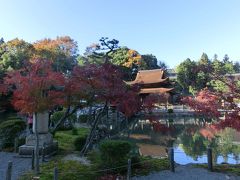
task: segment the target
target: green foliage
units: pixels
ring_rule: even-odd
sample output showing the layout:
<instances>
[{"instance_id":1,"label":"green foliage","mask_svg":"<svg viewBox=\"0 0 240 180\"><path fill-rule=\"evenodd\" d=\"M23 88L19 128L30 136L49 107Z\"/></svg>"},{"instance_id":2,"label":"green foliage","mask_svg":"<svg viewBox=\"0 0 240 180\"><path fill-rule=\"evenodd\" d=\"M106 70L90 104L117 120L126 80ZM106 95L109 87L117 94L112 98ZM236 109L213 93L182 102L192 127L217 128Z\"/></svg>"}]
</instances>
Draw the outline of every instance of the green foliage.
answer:
<instances>
[{"instance_id":1,"label":"green foliage","mask_svg":"<svg viewBox=\"0 0 240 180\"><path fill-rule=\"evenodd\" d=\"M39 175L41 180L46 180L53 179L53 175L54 167L57 166L59 175L58 174L58 179L61 180L80 180L78 179L85 180L93 180L95 179L97 175L94 171L90 166L83 165L79 162L75 161L66 161L59 160L55 161L51 161L47 163L45 163L40 167L41 171L41 174ZM32 180L32 177L35 175L32 173L28 173L19 178L21 179L19 180Z\"/></svg>"},{"instance_id":2,"label":"green foliage","mask_svg":"<svg viewBox=\"0 0 240 180\"><path fill-rule=\"evenodd\" d=\"M173 113L174 112L172 108L170 108L169 110L168 108L168 113Z\"/></svg>"},{"instance_id":3,"label":"green foliage","mask_svg":"<svg viewBox=\"0 0 240 180\"><path fill-rule=\"evenodd\" d=\"M100 144L100 148L102 163L105 167L115 167L127 164L128 155L129 155L131 149L131 145L130 143L126 141L114 140L105 140Z\"/></svg>"},{"instance_id":4,"label":"green foliage","mask_svg":"<svg viewBox=\"0 0 240 180\"><path fill-rule=\"evenodd\" d=\"M219 80L211 80L209 83L210 86L215 90L219 92L227 92L228 89L225 83Z\"/></svg>"},{"instance_id":5,"label":"green foliage","mask_svg":"<svg viewBox=\"0 0 240 180\"><path fill-rule=\"evenodd\" d=\"M226 90L226 86L225 88L222 82L221 84L220 81L215 81L214 76L221 77L227 74L231 74L236 72L236 70L239 70L239 64L233 64L233 62L229 61L229 59L227 55L224 57L223 61L221 61L217 59L217 55L215 55L213 61L212 61L208 58L207 54L203 53L199 61L195 62L188 59L187 59L178 65L177 70L177 80L183 89L185 94L190 93L194 95L203 88L208 87L212 88L218 91L222 91L222 92Z\"/></svg>"},{"instance_id":6,"label":"green foliage","mask_svg":"<svg viewBox=\"0 0 240 180\"><path fill-rule=\"evenodd\" d=\"M133 176L137 176L141 175L142 176L147 175L152 172L158 172L164 170L169 170L170 166L170 164L168 158L159 159L155 159L150 157L140 157L140 162L137 164L132 166L132 174Z\"/></svg>"},{"instance_id":7,"label":"green foliage","mask_svg":"<svg viewBox=\"0 0 240 180\"><path fill-rule=\"evenodd\" d=\"M187 59L181 63L180 64L176 69L178 74L177 75L177 81L184 90L187 91L188 91L188 87L192 85L196 82L196 74L192 72L194 72L196 68L196 66L197 66L195 62L190 60L191 59ZM188 92L184 92L186 93Z\"/></svg>"},{"instance_id":8,"label":"green foliage","mask_svg":"<svg viewBox=\"0 0 240 180\"><path fill-rule=\"evenodd\" d=\"M67 36L61 36L54 39L47 38L49 39L43 39L34 43L33 45L36 51L35 56L36 58L45 59L49 60L49 61L53 62L53 66L54 70L63 72L67 73L67 72L72 70L73 66L77 64L78 48L77 42L72 39L71 37Z\"/></svg>"},{"instance_id":9,"label":"green foliage","mask_svg":"<svg viewBox=\"0 0 240 180\"><path fill-rule=\"evenodd\" d=\"M32 44L28 43L23 40L20 40L16 38L17 39L14 39L5 43L2 43L0 46L0 71L7 71L13 69L15 70L24 67L24 66L30 59L33 55L34 51L34 48Z\"/></svg>"},{"instance_id":10,"label":"green foliage","mask_svg":"<svg viewBox=\"0 0 240 180\"><path fill-rule=\"evenodd\" d=\"M120 65L122 66L128 59L129 58L128 55L129 48L125 47L122 47L118 49L113 52L110 53L110 58L111 56L112 62L113 64Z\"/></svg>"},{"instance_id":11,"label":"green foliage","mask_svg":"<svg viewBox=\"0 0 240 180\"><path fill-rule=\"evenodd\" d=\"M22 120L7 120L9 121L5 121L0 124L0 141L2 141L1 147L4 148L13 147L14 143L14 140L17 136L18 138L19 133L21 133L26 127L26 123Z\"/></svg>"},{"instance_id":12,"label":"green foliage","mask_svg":"<svg viewBox=\"0 0 240 180\"><path fill-rule=\"evenodd\" d=\"M145 63L146 67L145 65L144 69L150 69L148 70L153 69L160 69L158 68L162 69L166 69L167 67L165 63L163 62L159 62L158 64L158 61L156 57L154 55L150 54L145 54L147 55L142 55L142 59Z\"/></svg>"},{"instance_id":13,"label":"green foliage","mask_svg":"<svg viewBox=\"0 0 240 180\"><path fill-rule=\"evenodd\" d=\"M74 142L76 138L81 137L86 137L88 135L89 131L89 129L85 128L78 128L77 131L77 135L73 135L72 132L72 130L62 131L57 131L54 138L58 141L59 146L60 150L64 153L70 153L74 151L75 149Z\"/></svg>"},{"instance_id":14,"label":"green foliage","mask_svg":"<svg viewBox=\"0 0 240 180\"><path fill-rule=\"evenodd\" d=\"M75 150L80 151L81 151L83 147L86 142L87 136L80 136L78 137L74 140L74 142Z\"/></svg>"},{"instance_id":15,"label":"green foliage","mask_svg":"<svg viewBox=\"0 0 240 180\"><path fill-rule=\"evenodd\" d=\"M72 135L78 135L78 129L74 127L72 130Z\"/></svg>"},{"instance_id":16,"label":"green foliage","mask_svg":"<svg viewBox=\"0 0 240 180\"><path fill-rule=\"evenodd\" d=\"M190 137L188 133L183 133L180 137L182 143L181 146L185 153L190 156L195 160L197 160L198 156L201 156L206 152L207 148L207 144L208 140L202 136L197 132L193 135L191 136Z\"/></svg>"},{"instance_id":17,"label":"green foliage","mask_svg":"<svg viewBox=\"0 0 240 180\"><path fill-rule=\"evenodd\" d=\"M64 123L59 126L59 130L67 130L72 129L72 123L74 123L77 119L77 118L76 114L72 114L72 115L68 117L65 121L66 122L68 122L68 124L64 124ZM55 112L51 115L50 120L55 124L64 116L65 112L64 109L63 111L59 111Z\"/></svg>"},{"instance_id":18,"label":"green foliage","mask_svg":"<svg viewBox=\"0 0 240 180\"><path fill-rule=\"evenodd\" d=\"M91 118L91 117L92 116L87 114L84 114L80 115L78 119L80 121L78 122L85 123Z\"/></svg>"}]
</instances>

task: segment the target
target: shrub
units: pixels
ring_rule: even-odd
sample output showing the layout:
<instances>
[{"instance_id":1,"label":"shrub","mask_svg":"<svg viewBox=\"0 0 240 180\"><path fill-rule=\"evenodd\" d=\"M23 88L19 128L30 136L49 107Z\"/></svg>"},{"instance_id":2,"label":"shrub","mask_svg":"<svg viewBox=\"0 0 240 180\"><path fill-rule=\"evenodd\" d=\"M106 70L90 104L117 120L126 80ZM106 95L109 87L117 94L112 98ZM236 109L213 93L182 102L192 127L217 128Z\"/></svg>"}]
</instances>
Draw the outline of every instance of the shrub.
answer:
<instances>
[{"instance_id":1,"label":"shrub","mask_svg":"<svg viewBox=\"0 0 240 180\"><path fill-rule=\"evenodd\" d=\"M78 135L78 129L77 128L73 128L72 131L72 135Z\"/></svg>"},{"instance_id":2,"label":"shrub","mask_svg":"<svg viewBox=\"0 0 240 180\"><path fill-rule=\"evenodd\" d=\"M129 155L131 149L131 145L130 143L126 141L114 140L105 140L100 144L100 148L101 158L103 165L107 167L114 167L127 164L128 155Z\"/></svg>"},{"instance_id":3,"label":"shrub","mask_svg":"<svg viewBox=\"0 0 240 180\"><path fill-rule=\"evenodd\" d=\"M14 140L22 131L26 129L26 125L25 121L21 120L7 120L9 121L5 121L0 124L0 140L1 144L0 146L3 148L13 147L14 145Z\"/></svg>"},{"instance_id":4,"label":"shrub","mask_svg":"<svg viewBox=\"0 0 240 180\"><path fill-rule=\"evenodd\" d=\"M77 119L76 115L74 114L70 116L65 121L64 123L60 125L59 130L67 130L72 129L72 123L74 123ZM50 118L53 123L56 124L64 115L65 111L63 110L64 111L60 111L54 112L51 116L51 118Z\"/></svg>"},{"instance_id":5,"label":"shrub","mask_svg":"<svg viewBox=\"0 0 240 180\"><path fill-rule=\"evenodd\" d=\"M173 109L168 109L168 113L173 113Z\"/></svg>"},{"instance_id":6,"label":"shrub","mask_svg":"<svg viewBox=\"0 0 240 180\"><path fill-rule=\"evenodd\" d=\"M87 122L90 117L91 119L91 116L86 114L81 114L83 115L80 115L78 119L80 121L78 122L85 123Z\"/></svg>"},{"instance_id":7,"label":"shrub","mask_svg":"<svg viewBox=\"0 0 240 180\"><path fill-rule=\"evenodd\" d=\"M74 142L75 150L80 151L81 151L83 147L86 142L87 136L80 136L78 137L74 140Z\"/></svg>"}]
</instances>

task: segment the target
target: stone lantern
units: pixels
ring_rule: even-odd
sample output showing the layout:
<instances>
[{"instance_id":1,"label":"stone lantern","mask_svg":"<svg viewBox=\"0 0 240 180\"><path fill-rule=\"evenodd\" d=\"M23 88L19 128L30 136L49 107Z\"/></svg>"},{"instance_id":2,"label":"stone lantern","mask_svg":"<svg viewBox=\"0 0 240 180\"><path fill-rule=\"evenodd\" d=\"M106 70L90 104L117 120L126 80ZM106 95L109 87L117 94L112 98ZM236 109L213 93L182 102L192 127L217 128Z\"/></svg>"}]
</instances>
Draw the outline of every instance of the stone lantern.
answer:
<instances>
[{"instance_id":1,"label":"stone lantern","mask_svg":"<svg viewBox=\"0 0 240 180\"><path fill-rule=\"evenodd\" d=\"M19 147L19 155L27 155L27 156L32 154L32 150L33 150L36 143L36 137L35 133L36 119L37 121L37 129L39 136L39 148L40 152L39 153L41 154L43 146L45 149L45 151L44 151L46 155L50 155L56 153L57 149L58 149L58 145L57 141L54 141L51 133L49 133L49 127L48 129L49 121L49 113L47 112L43 112L45 113L37 113L33 115L33 134L28 135L26 138L26 143L23 145Z\"/></svg>"}]
</instances>

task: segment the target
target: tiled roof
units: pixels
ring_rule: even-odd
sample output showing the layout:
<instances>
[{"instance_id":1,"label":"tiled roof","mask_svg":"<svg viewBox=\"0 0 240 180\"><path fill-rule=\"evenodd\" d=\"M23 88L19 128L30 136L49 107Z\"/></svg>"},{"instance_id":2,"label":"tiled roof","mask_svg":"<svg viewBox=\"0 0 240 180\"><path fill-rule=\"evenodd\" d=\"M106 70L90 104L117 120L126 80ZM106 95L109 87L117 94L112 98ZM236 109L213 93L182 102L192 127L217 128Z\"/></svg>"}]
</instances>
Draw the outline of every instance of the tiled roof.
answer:
<instances>
[{"instance_id":1,"label":"tiled roof","mask_svg":"<svg viewBox=\"0 0 240 180\"><path fill-rule=\"evenodd\" d=\"M138 72L136 77L134 81L128 82L126 83L131 85L134 84L150 84L162 82L166 81L169 78L163 78L164 72L163 70L159 69L156 69L152 70L143 70Z\"/></svg>"}]
</instances>

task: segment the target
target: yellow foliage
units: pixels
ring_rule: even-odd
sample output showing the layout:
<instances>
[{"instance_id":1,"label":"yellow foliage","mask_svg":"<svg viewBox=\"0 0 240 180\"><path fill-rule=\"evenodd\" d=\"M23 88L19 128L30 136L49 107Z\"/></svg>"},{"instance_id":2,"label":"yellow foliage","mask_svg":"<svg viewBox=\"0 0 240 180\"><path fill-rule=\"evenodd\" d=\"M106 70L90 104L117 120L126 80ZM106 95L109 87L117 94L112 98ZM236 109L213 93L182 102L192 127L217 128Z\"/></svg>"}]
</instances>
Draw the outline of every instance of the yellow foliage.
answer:
<instances>
[{"instance_id":1,"label":"yellow foliage","mask_svg":"<svg viewBox=\"0 0 240 180\"><path fill-rule=\"evenodd\" d=\"M139 65L141 64L141 55L136 51L131 49L129 50L128 51L128 60L122 65L126 67L131 67L133 63L134 64Z\"/></svg>"}]
</instances>

